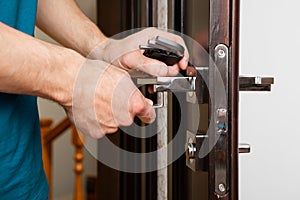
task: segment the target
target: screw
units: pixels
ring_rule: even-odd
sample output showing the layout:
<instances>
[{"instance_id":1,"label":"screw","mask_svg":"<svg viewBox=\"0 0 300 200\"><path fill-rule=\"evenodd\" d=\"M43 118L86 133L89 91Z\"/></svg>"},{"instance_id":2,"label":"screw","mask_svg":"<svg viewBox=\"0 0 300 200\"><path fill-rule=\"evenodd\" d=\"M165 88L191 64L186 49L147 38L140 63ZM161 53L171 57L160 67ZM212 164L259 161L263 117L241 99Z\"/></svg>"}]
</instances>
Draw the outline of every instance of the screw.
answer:
<instances>
[{"instance_id":1,"label":"screw","mask_svg":"<svg viewBox=\"0 0 300 200\"><path fill-rule=\"evenodd\" d=\"M218 187L221 192L225 192L226 189L224 184L221 183L221 185L220 183Z\"/></svg>"},{"instance_id":2,"label":"screw","mask_svg":"<svg viewBox=\"0 0 300 200\"><path fill-rule=\"evenodd\" d=\"M189 143L188 146L188 154L189 158L195 158L196 149L195 144L191 143Z\"/></svg>"},{"instance_id":3,"label":"screw","mask_svg":"<svg viewBox=\"0 0 300 200\"><path fill-rule=\"evenodd\" d=\"M225 57L225 51L223 49L219 49L218 52L218 56L221 58Z\"/></svg>"},{"instance_id":4,"label":"screw","mask_svg":"<svg viewBox=\"0 0 300 200\"><path fill-rule=\"evenodd\" d=\"M196 92L188 92L188 96L191 97L193 97L195 93Z\"/></svg>"}]
</instances>

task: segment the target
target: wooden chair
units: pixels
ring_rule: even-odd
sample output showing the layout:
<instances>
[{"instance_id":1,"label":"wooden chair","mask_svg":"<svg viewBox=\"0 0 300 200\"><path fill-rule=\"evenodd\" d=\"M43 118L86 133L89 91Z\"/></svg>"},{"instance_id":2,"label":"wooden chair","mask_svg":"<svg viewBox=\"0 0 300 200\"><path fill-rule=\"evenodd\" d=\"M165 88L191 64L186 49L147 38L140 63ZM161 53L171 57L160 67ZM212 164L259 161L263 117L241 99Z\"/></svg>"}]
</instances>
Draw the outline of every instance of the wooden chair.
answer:
<instances>
[{"instance_id":1,"label":"wooden chair","mask_svg":"<svg viewBox=\"0 0 300 200\"><path fill-rule=\"evenodd\" d=\"M71 129L72 144L74 145L75 149L74 161L75 161L74 171L75 175L74 200L83 200L84 196L83 192L82 179L83 165L82 160L83 162L84 156L83 151L84 141L82 141L83 137L82 133L78 132L75 127L67 117L53 127L52 125L54 120L50 119L40 119L41 129L42 142L43 158L44 168L49 184L50 188L49 197L50 200L52 199L52 162L53 164L52 156L52 144L55 139L66 131L67 129Z\"/></svg>"}]
</instances>

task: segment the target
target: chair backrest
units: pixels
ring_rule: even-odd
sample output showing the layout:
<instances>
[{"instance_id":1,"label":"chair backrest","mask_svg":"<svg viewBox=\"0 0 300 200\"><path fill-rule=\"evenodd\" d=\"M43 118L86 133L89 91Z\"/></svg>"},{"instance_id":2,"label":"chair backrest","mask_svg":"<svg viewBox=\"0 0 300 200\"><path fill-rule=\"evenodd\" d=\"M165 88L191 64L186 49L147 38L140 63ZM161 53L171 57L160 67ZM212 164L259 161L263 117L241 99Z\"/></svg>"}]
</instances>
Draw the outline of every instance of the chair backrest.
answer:
<instances>
[{"instance_id":1,"label":"chair backrest","mask_svg":"<svg viewBox=\"0 0 300 200\"><path fill-rule=\"evenodd\" d=\"M83 166L83 161L84 157L83 150L84 143L83 138L84 138L82 134L76 130L75 126L74 126L67 117L54 126L52 126L54 120L50 119L40 119L41 130L42 142L42 148L44 168L48 181L50 189L49 194L49 200L53 199L52 198L52 166L53 162L52 157L52 144L58 136L64 133L68 129L72 130L71 131L72 143L75 148L75 152L74 159L75 163L74 170L75 175L74 196L73 200L83 200L84 195L83 192L82 178Z\"/></svg>"}]
</instances>

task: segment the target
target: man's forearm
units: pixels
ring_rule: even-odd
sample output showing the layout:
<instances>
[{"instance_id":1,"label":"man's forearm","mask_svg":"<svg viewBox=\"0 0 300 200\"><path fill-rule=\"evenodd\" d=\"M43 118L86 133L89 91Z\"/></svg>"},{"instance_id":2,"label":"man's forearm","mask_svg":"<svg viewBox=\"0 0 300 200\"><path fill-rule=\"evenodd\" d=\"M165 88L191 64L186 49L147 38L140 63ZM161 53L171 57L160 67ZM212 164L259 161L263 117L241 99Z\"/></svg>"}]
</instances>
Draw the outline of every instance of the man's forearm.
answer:
<instances>
[{"instance_id":1,"label":"man's forearm","mask_svg":"<svg viewBox=\"0 0 300 200\"><path fill-rule=\"evenodd\" d=\"M0 22L0 92L22 94L26 94L44 97L58 102L64 104L70 101L74 80L82 63L84 62L84 58L79 54L72 50L43 42L7 26Z\"/></svg>"},{"instance_id":2,"label":"man's forearm","mask_svg":"<svg viewBox=\"0 0 300 200\"><path fill-rule=\"evenodd\" d=\"M81 11L76 4L74 0L41 0L38 5L37 20L37 26L46 33L64 46L71 48L85 56L87 56L93 49L97 45L101 42L107 38L103 34L93 22L87 17Z\"/></svg>"}]
</instances>

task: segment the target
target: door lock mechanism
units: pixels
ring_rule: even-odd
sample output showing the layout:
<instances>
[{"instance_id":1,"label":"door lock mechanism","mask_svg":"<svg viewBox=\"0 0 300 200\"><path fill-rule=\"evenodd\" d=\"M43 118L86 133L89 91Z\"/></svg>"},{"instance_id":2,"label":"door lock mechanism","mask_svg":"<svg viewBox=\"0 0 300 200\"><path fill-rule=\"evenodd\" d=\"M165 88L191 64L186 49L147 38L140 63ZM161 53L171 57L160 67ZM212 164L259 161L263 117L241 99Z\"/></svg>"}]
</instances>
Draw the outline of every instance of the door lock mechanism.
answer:
<instances>
[{"instance_id":1,"label":"door lock mechanism","mask_svg":"<svg viewBox=\"0 0 300 200\"><path fill-rule=\"evenodd\" d=\"M202 158L199 157L199 153L201 148L206 148L207 146L208 145L203 145L206 138L208 138L208 135L205 135L204 132L203 132L196 134L190 131L187 131L186 144L186 164L188 167L194 171L202 170L203 171L207 171L208 167L208 160L207 156L206 156Z\"/></svg>"}]
</instances>

